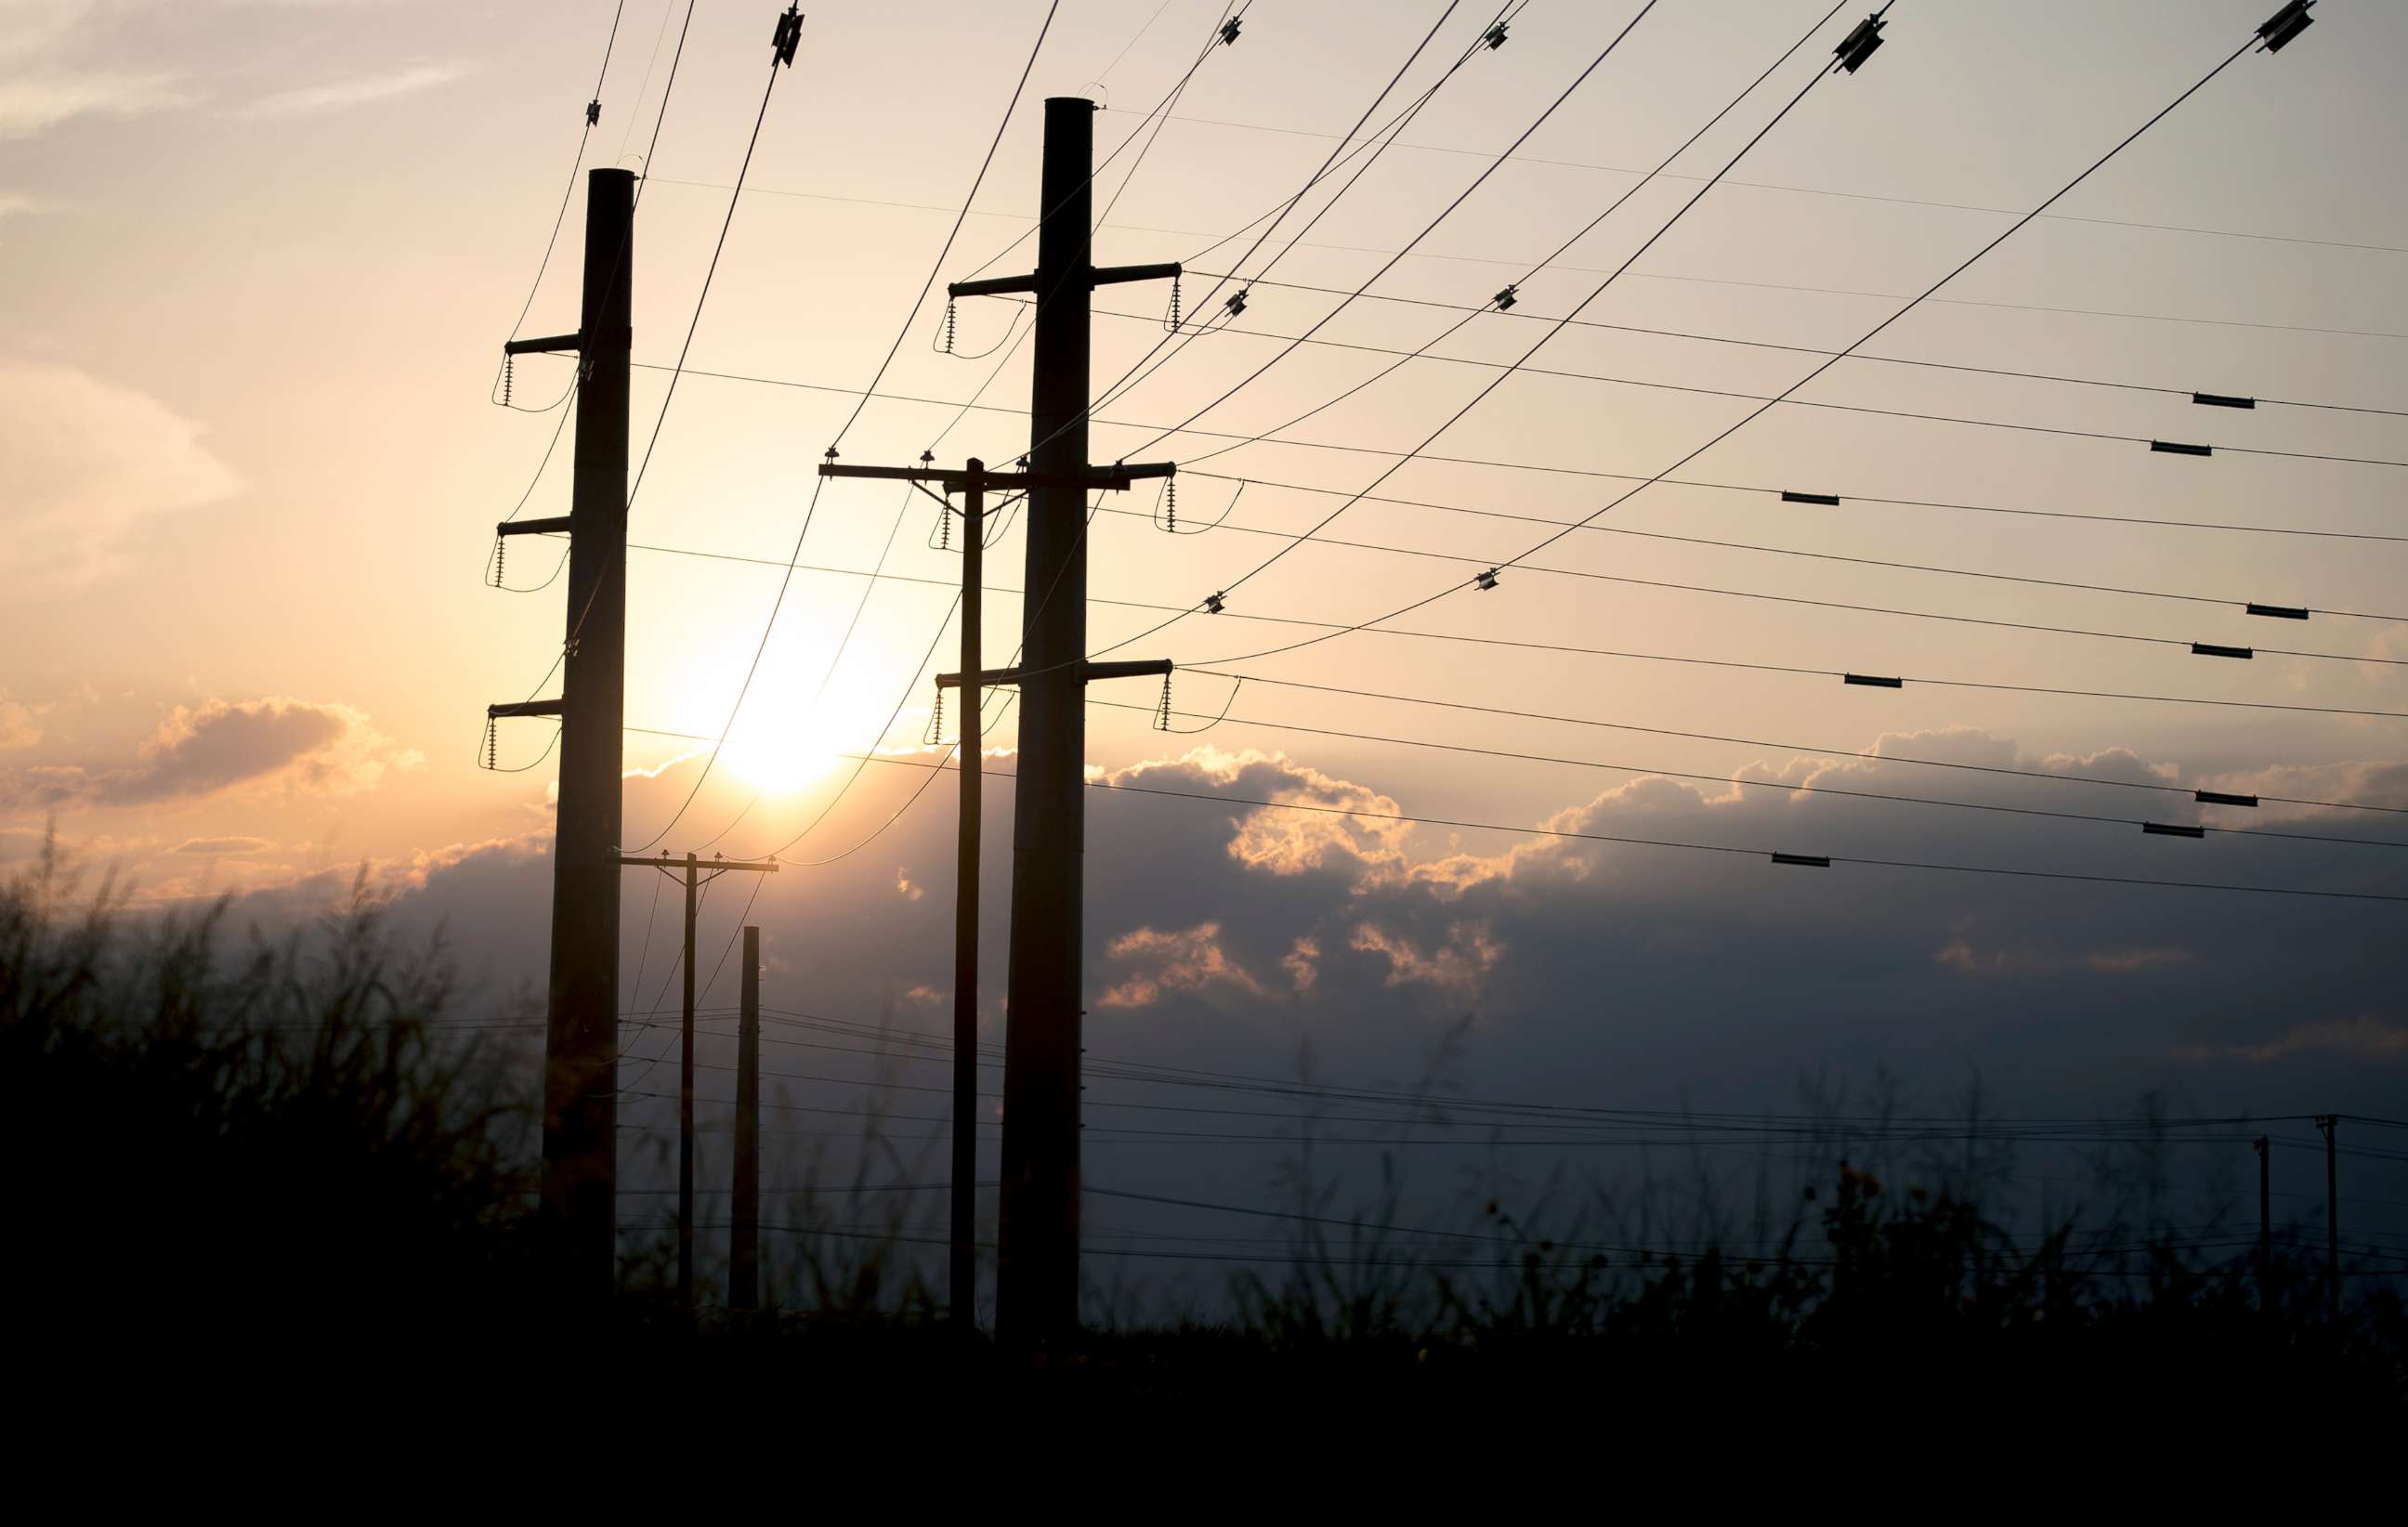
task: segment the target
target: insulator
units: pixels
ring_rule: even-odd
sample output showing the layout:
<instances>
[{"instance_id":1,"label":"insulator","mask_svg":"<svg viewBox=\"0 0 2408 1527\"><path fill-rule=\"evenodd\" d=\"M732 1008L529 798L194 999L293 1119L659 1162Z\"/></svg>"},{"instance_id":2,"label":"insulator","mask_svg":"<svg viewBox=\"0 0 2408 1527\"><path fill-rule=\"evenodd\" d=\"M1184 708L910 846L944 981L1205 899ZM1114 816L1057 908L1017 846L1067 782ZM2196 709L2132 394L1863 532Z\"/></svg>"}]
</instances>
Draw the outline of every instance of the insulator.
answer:
<instances>
[{"instance_id":1,"label":"insulator","mask_svg":"<svg viewBox=\"0 0 2408 1527\"><path fill-rule=\"evenodd\" d=\"M943 347L946 354L955 354L956 312L956 304L949 299L946 308L944 323L944 336Z\"/></svg>"},{"instance_id":2,"label":"insulator","mask_svg":"<svg viewBox=\"0 0 2408 1527\"><path fill-rule=\"evenodd\" d=\"M1834 50L1839 62L1838 65L1853 75L1885 41L1880 35L1885 23L1877 12L1868 17L1847 35Z\"/></svg>"},{"instance_id":3,"label":"insulator","mask_svg":"<svg viewBox=\"0 0 2408 1527\"><path fill-rule=\"evenodd\" d=\"M1175 534L1177 530L1176 514L1176 486L1174 478L1165 479L1165 491L1166 515L1168 531Z\"/></svg>"},{"instance_id":4,"label":"insulator","mask_svg":"<svg viewBox=\"0 0 2408 1527\"><path fill-rule=\"evenodd\" d=\"M505 557L507 538L497 535L494 543L492 585L496 588L503 588L505 577Z\"/></svg>"},{"instance_id":5,"label":"insulator","mask_svg":"<svg viewBox=\"0 0 2408 1527\"><path fill-rule=\"evenodd\" d=\"M924 744L930 747L937 746L940 740L943 725L944 706L943 692L940 689L937 694L931 712L930 722L924 735Z\"/></svg>"},{"instance_id":6,"label":"insulator","mask_svg":"<svg viewBox=\"0 0 2408 1527\"><path fill-rule=\"evenodd\" d=\"M2290 0L2258 30L2264 42L2263 51L2276 52L2314 22L2308 12L2315 0Z\"/></svg>"},{"instance_id":7,"label":"insulator","mask_svg":"<svg viewBox=\"0 0 2408 1527\"><path fill-rule=\"evenodd\" d=\"M1165 674L1163 685L1154 721L1154 729L1167 732L1170 730L1171 702L1171 676Z\"/></svg>"},{"instance_id":8,"label":"insulator","mask_svg":"<svg viewBox=\"0 0 2408 1527\"><path fill-rule=\"evenodd\" d=\"M1169 328L1176 333L1182 325L1182 294L1181 278L1178 275L1174 275L1169 302Z\"/></svg>"},{"instance_id":9,"label":"insulator","mask_svg":"<svg viewBox=\"0 0 2408 1527\"><path fill-rule=\"evenodd\" d=\"M508 407L511 402L514 375L514 355L506 352L503 384L503 405Z\"/></svg>"},{"instance_id":10,"label":"insulator","mask_svg":"<svg viewBox=\"0 0 2408 1527\"><path fill-rule=\"evenodd\" d=\"M485 767L489 770L495 770L497 764L497 728L495 721L489 715L485 743Z\"/></svg>"},{"instance_id":11,"label":"insulator","mask_svg":"<svg viewBox=\"0 0 2408 1527\"><path fill-rule=\"evenodd\" d=\"M940 509L939 549L951 551L950 529L953 517L949 507Z\"/></svg>"}]
</instances>

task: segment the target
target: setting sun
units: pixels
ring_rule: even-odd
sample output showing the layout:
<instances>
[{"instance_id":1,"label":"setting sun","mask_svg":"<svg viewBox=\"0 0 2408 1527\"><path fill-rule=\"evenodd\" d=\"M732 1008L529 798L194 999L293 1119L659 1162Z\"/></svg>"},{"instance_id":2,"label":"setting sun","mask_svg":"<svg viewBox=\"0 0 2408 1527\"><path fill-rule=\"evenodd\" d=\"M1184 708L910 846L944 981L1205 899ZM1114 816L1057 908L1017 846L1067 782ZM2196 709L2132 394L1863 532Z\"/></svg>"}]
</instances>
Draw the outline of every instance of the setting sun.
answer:
<instances>
[{"instance_id":1,"label":"setting sun","mask_svg":"<svg viewBox=\"0 0 2408 1527\"><path fill-rule=\"evenodd\" d=\"M837 750L824 725L799 711L746 718L738 734L730 736L722 757L731 775L766 792L781 793L798 790L824 776L836 760Z\"/></svg>"}]
</instances>

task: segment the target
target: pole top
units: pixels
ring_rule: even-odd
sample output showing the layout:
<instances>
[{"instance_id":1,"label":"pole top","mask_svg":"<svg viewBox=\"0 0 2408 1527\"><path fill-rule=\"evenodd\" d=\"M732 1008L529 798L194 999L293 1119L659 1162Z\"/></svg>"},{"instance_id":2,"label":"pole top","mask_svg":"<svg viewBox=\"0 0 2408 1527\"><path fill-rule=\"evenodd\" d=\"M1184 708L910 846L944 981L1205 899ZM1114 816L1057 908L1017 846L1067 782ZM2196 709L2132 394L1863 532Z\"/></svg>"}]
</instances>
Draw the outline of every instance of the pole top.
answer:
<instances>
[{"instance_id":1,"label":"pole top","mask_svg":"<svg viewBox=\"0 0 2408 1527\"><path fill-rule=\"evenodd\" d=\"M1101 109L1099 104L1088 97L1078 95L1046 97L1045 106L1050 115L1054 110L1068 111L1081 110L1091 112Z\"/></svg>"}]
</instances>

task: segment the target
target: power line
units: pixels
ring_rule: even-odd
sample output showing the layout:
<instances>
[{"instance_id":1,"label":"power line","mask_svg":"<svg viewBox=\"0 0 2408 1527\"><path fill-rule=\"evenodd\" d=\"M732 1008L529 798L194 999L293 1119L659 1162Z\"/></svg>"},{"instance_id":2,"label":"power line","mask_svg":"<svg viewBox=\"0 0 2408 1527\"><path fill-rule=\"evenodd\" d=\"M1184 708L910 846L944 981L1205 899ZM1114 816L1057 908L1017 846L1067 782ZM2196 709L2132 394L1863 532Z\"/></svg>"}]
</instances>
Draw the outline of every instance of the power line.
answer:
<instances>
[{"instance_id":1,"label":"power line","mask_svg":"<svg viewBox=\"0 0 2408 1527\"><path fill-rule=\"evenodd\" d=\"M1580 521L1582 525L1607 513L1739 432L1791 394L1827 372L1849 352L1872 340L2080 184L2245 54L2258 40L2256 35L2014 224L1984 244L1952 269L1862 335L1839 354L1824 361L1772 400L1764 403L1684 455L1651 478L1629 489ZM1493 586L1496 572L1518 563L1570 534L1576 526L1567 525L1546 535L1510 562L1499 564L1478 580L1483 587ZM1422 607L1471 584L1469 579L1366 622L1357 628L1372 626ZM1312 637L1284 647L1215 661L1246 661L1333 639L1334 634ZM1259 565L1266 565L1285 554L1291 545Z\"/></svg>"},{"instance_id":2,"label":"power line","mask_svg":"<svg viewBox=\"0 0 2408 1527\"><path fill-rule=\"evenodd\" d=\"M2121 227L2207 236L2392 253L2408 253L2408 248L2382 244L2218 229L2122 219L2054 213L2043 215L2045 221ZM2010 216L2016 216L2016 209L1806 186L1733 179L1725 183L1741 188ZM1179 122L1287 136L1326 138L1331 135L1262 123L1189 117L1173 117ZM1645 175L1642 170L1574 160L1512 155L1517 162L1551 167L1579 168L1621 175ZM1412 150L1489 157L1486 150L1410 141L1397 146ZM1695 178L1668 175L1667 178Z\"/></svg>"},{"instance_id":3,"label":"power line","mask_svg":"<svg viewBox=\"0 0 2408 1527\"><path fill-rule=\"evenodd\" d=\"M1743 746L1777 749L1790 752L2053 781L2196 796L2197 787L1926 759L1713 734L1672 730L1596 719L1504 708L1469 703L1251 675L1238 675L1204 669L1187 671L1242 682L1494 715ZM2269 803L2408 815L2408 807L2262 794L2255 798Z\"/></svg>"},{"instance_id":4,"label":"power line","mask_svg":"<svg viewBox=\"0 0 2408 1527\"><path fill-rule=\"evenodd\" d=\"M1172 710L1175 715L1354 741L1432 749L1483 757L1603 770L1632 775L1695 780L1743 788L1777 790L1798 795L1815 794L2097 823L2129 828L2144 826L2143 819L2114 817L1988 803L1947 800L1814 784L1802 784L1562 757L1424 739L1404 738L1233 715ZM2213 835L2261 837L2350 846L2408 849L2408 839L2366 838L2208 825L2200 830ZM1164 713L1157 706L1091 699L1089 705L1156 715Z\"/></svg>"},{"instance_id":5,"label":"power line","mask_svg":"<svg viewBox=\"0 0 2408 1527\"><path fill-rule=\"evenodd\" d=\"M2408 543L2408 535L2102 514L1848 493L1829 495L1850 503L2105 523L2390 543ZM1778 496L1788 491L1776 486L1715 482L1664 475L1656 477L1535 462L1447 455L1425 450L1417 458L1426 463ZM725 381L875 398L952 409L1016 413L1025 411L1002 406L892 392L863 393L860 389L781 378L689 367L685 375ZM1395 449L1312 440L1283 439L1268 443L1285 448L1368 455L1395 456ZM1347 497L1350 491L1316 488L1247 476L1197 471L1197 477ZM1096 425L1143 432L1167 432L1175 427L1132 421L1096 418ZM1177 432L1213 439L1252 440L1253 435L1187 427ZM1443 508L1451 507L1363 493L1363 501ZM666 369L657 363L636 363L637 369ZM1583 521L1541 521L1591 529ZM1099 316L1141 317L1100 310Z\"/></svg>"}]
</instances>

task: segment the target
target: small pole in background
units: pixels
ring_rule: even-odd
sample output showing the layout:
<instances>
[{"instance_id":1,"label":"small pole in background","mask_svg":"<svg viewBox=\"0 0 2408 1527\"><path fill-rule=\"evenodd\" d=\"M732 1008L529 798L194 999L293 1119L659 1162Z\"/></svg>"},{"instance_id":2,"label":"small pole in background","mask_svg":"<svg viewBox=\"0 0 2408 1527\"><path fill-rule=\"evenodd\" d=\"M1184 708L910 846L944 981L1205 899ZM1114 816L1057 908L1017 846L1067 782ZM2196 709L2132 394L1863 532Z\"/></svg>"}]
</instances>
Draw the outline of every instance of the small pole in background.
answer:
<instances>
[{"instance_id":1,"label":"small pole in background","mask_svg":"<svg viewBox=\"0 0 2408 1527\"><path fill-rule=\"evenodd\" d=\"M742 932L743 968L741 972L737 1106L735 1120L728 1305L731 1309L750 1311L758 1308L759 980L759 927L747 925Z\"/></svg>"},{"instance_id":2,"label":"small pole in background","mask_svg":"<svg viewBox=\"0 0 2408 1527\"><path fill-rule=\"evenodd\" d=\"M678 1262L678 1292L681 1307L693 1308L695 1218L694 1166L695 1127L695 1039L697 856L689 850L684 861L683 961L679 1102Z\"/></svg>"},{"instance_id":3,"label":"small pole in background","mask_svg":"<svg viewBox=\"0 0 2408 1527\"><path fill-rule=\"evenodd\" d=\"M2317 1115L2315 1122L2324 1135L2328 1193L2328 1312L2329 1320L2337 1326L2341 1316L2341 1268L2338 1220L2337 1168L2336 1152L2337 1114Z\"/></svg>"},{"instance_id":4,"label":"small pole in background","mask_svg":"<svg viewBox=\"0 0 2408 1527\"><path fill-rule=\"evenodd\" d=\"M2268 1136L2260 1135L2253 1142L2258 1163L2258 1189L2260 1229L2258 1250L2258 1276L2260 1310L2272 1309L2271 1143Z\"/></svg>"}]
</instances>

